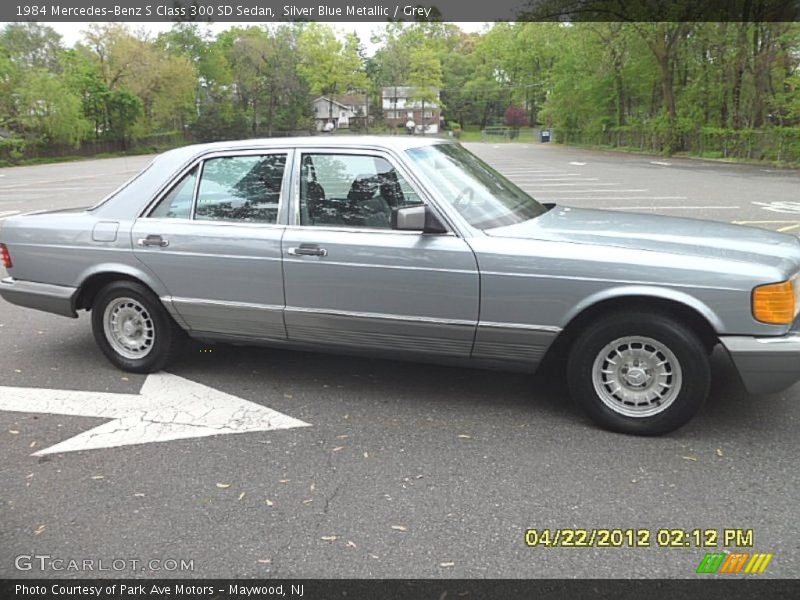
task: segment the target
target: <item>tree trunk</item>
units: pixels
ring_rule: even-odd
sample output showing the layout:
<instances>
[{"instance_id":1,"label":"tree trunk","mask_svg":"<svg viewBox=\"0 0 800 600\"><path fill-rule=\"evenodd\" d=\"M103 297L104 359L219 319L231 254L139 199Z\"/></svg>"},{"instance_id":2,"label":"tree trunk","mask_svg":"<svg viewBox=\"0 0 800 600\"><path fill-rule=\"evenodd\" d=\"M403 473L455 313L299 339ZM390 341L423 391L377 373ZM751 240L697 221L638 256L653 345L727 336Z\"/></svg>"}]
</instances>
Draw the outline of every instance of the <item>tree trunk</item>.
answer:
<instances>
[{"instance_id":1,"label":"tree trunk","mask_svg":"<svg viewBox=\"0 0 800 600\"><path fill-rule=\"evenodd\" d=\"M658 58L659 67L661 76L661 88L663 101L667 116L667 127L666 152L670 155L677 151L679 147L677 127L677 115L673 76L673 72L669 52L664 51Z\"/></svg>"}]
</instances>

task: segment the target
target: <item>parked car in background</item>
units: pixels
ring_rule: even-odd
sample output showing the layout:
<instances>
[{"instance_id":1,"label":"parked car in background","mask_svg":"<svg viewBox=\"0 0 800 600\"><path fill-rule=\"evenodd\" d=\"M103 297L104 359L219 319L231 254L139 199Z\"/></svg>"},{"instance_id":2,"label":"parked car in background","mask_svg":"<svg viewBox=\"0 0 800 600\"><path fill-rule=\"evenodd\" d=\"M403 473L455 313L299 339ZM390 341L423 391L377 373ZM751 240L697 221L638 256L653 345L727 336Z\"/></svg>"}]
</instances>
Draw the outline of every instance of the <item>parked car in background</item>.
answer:
<instances>
[{"instance_id":1,"label":"parked car in background","mask_svg":"<svg viewBox=\"0 0 800 600\"><path fill-rule=\"evenodd\" d=\"M5 219L0 230L0 251L9 276L0 283L0 294L9 302L70 317L89 310L97 345L115 366L135 373L162 370L178 353L185 338L341 352L532 372L549 356L565 356L568 386L575 400L597 424L619 432L660 435L683 425L698 411L710 389L709 353L720 343L730 355L747 389L754 393L778 392L800 379L800 337L797 332L800 243L792 236L715 222L540 204L458 144L415 136L385 138L336 136L227 142L181 148L159 156L145 170L93 208L32 213Z\"/></svg>"}]
</instances>

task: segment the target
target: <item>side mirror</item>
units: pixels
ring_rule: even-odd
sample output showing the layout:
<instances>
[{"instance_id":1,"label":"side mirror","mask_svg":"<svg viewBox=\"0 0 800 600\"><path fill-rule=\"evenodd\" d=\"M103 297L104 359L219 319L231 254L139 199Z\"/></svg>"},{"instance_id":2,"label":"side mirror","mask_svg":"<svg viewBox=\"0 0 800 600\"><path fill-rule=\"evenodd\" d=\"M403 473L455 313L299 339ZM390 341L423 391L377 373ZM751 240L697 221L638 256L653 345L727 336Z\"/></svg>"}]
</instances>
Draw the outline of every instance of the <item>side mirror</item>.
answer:
<instances>
[{"instance_id":1,"label":"side mirror","mask_svg":"<svg viewBox=\"0 0 800 600\"><path fill-rule=\"evenodd\" d=\"M393 230L412 231L416 231L435 234L447 233L447 230L439 219L427 205L419 205L392 209L391 225Z\"/></svg>"}]
</instances>

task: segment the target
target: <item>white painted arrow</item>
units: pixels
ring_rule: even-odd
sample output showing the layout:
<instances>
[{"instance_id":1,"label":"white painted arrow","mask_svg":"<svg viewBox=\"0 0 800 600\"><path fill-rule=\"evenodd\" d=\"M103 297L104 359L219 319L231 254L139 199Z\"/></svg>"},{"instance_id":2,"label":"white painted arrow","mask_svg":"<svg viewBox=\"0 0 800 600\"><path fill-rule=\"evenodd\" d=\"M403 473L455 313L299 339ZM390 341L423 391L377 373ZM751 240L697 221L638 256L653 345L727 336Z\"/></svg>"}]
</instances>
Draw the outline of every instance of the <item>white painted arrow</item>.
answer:
<instances>
[{"instance_id":1,"label":"white painted arrow","mask_svg":"<svg viewBox=\"0 0 800 600\"><path fill-rule=\"evenodd\" d=\"M105 418L111 421L33 454L37 456L58 453L235 433L275 430L311 426L304 422L263 406L171 374L159 373L148 376L138 395L97 392L8 387L0 387L0 410Z\"/></svg>"}]
</instances>

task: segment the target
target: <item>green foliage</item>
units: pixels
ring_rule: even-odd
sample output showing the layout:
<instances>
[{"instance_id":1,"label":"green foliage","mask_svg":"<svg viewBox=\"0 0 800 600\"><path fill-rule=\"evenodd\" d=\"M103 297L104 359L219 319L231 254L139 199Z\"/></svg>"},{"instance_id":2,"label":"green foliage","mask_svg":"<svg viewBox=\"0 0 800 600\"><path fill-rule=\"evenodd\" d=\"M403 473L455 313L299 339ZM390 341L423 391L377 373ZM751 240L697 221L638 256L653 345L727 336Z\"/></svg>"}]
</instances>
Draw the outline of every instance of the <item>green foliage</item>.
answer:
<instances>
[{"instance_id":1,"label":"green foliage","mask_svg":"<svg viewBox=\"0 0 800 600\"><path fill-rule=\"evenodd\" d=\"M122 88L112 92L108 95L107 104L109 123L111 130L123 143L127 143L130 139L136 122L143 112L143 102L139 97L126 88Z\"/></svg>"},{"instance_id":2,"label":"green foliage","mask_svg":"<svg viewBox=\"0 0 800 600\"><path fill-rule=\"evenodd\" d=\"M43 69L35 69L26 74L21 87L17 90L19 115L18 122L22 129L41 144L59 144L77 146L87 133L90 126L83 114L80 98L71 91L59 77Z\"/></svg>"},{"instance_id":3,"label":"green foliage","mask_svg":"<svg viewBox=\"0 0 800 600\"><path fill-rule=\"evenodd\" d=\"M3 133L0 161L18 160L50 147L94 144L116 150L163 133L189 140L205 141L305 131L313 128L312 102L317 96L367 92L374 119L384 86L414 86L418 105L438 103L454 134L479 138L481 130L506 124L553 128L555 140L665 153L688 152L708 156L794 161L800 152L800 23L760 22L751 17L740 22L695 23L679 18L657 22L556 22L496 23L479 33L466 33L450 22L389 22L372 36L378 49L369 57L355 33L342 34L326 23L290 23L233 27L214 35L205 23L177 23L153 39L121 23L92 23L74 48L65 48L57 32L41 23L9 23L0 29L0 127ZM505 113L510 106L519 107L510 121ZM368 129L380 132L381 123L372 120Z\"/></svg>"}]
</instances>

